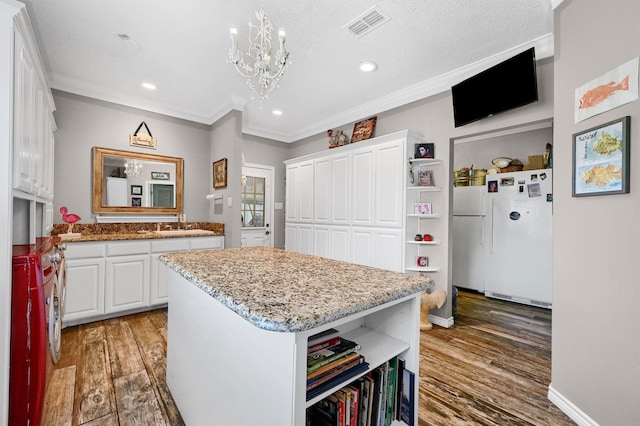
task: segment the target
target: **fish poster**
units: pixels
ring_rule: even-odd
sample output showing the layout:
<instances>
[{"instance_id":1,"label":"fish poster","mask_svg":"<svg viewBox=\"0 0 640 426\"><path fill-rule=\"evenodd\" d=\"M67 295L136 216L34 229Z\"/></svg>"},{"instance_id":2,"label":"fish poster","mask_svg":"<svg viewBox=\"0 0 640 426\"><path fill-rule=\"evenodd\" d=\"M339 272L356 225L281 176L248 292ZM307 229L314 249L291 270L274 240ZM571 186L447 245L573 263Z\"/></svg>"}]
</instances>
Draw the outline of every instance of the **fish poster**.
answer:
<instances>
[{"instance_id":1,"label":"fish poster","mask_svg":"<svg viewBox=\"0 0 640 426\"><path fill-rule=\"evenodd\" d=\"M638 99L638 76L639 62L640 58L636 57L628 62L594 80L591 81L575 90L575 123L579 122L593 116L607 111Z\"/></svg>"},{"instance_id":2,"label":"fish poster","mask_svg":"<svg viewBox=\"0 0 640 426\"><path fill-rule=\"evenodd\" d=\"M627 183L629 174L628 155L628 147L629 117L614 121L592 129L574 135L574 191L573 196L596 195L629 192Z\"/></svg>"}]
</instances>

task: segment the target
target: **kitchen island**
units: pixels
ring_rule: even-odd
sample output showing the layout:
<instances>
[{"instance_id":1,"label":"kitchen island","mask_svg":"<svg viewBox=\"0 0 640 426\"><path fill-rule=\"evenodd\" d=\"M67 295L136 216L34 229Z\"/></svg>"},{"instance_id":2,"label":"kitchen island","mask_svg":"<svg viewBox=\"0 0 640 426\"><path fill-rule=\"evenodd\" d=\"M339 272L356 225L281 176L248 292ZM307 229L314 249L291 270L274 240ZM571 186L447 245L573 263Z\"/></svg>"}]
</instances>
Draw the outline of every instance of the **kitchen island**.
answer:
<instances>
[{"instance_id":1,"label":"kitchen island","mask_svg":"<svg viewBox=\"0 0 640 426\"><path fill-rule=\"evenodd\" d=\"M167 382L176 403L187 425L304 425L306 408L331 393L332 389L310 400L306 400L306 370L307 338L329 328L337 328L345 338L358 342L371 370L396 355L404 358L407 368L416 374L415 391L417 396L419 349L420 293L434 285L429 278L404 274L270 248L254 247L234 249L164 254L159 259L169 267L169 315L167 361Z\"/></svg>"}]
</instances>

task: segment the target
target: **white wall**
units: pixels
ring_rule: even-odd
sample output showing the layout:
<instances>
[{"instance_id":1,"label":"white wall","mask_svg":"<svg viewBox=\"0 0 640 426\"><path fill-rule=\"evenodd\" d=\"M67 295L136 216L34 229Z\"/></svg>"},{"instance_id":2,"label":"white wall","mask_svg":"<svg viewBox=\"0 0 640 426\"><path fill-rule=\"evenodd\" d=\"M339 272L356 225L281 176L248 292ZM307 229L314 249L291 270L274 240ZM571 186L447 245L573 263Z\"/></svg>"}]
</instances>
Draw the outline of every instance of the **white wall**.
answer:
<instances>
[{"instance_id":1,"label":"white wall","mask_svg":"<svg viewBox=\"0 0 640 426\"><path fill-rule=\"evenodd\" d=\"M640 54L640 2L636 0L582 1L563 1L555 13L554 189L553 250L554 254L553 283L552 376L551 394L582 416L581 424L620 425L640 425L640 285L637 266L640 253L640 100L635 101L578 123L574 122L574 92L576 88L612 70ZM601 124L627 115L631 117L630 194L572 198L572 135Z\"/></svg>"},{"instance_id":2,"label":"white wall","mask_svg":"<svg viewBox=\"0 0 640 426\"><path fill-rule=\"evenodd\" d=\"M55 211L54 218L55 223L62 223L58 210L63 204L82 218L82 223L95 223L95 216L92 212L92 147L96 146L122 150L180 157L184 159L184 210L188 221L209 221L208 209L209 203L205 198L209 192L211 165L208 161L210 127L204 125L59 91L53 91L56 108L54 115L58 129L55 134L54 204ZM143 120L157 140L157 149L148 149L129 146L129 137Z\"/></svg>"}]
</instances>

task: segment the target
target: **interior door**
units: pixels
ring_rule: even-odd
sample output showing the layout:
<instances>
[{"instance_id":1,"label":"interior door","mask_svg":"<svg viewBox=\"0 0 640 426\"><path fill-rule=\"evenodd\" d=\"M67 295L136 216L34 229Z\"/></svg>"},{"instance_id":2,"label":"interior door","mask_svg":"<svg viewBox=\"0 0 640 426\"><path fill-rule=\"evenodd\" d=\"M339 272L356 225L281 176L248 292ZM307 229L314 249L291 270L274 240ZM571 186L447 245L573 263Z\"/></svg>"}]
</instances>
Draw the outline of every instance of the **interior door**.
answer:
<instances>
[{"instance_id":1,"label":"interior door","mask_svg":"<svg viewBox=\"0 0 640 426\"><path fill-rule=\"evenodd\" d=\"M274 168L270 166L259 165L255 164L246 164L242 169L242 189L241 206L242 220L241 247L262 246L273 247L273 234L270 226L273 215L273 209L274 191L273 187L274 175Z\"/></svg>"}]
</instances>

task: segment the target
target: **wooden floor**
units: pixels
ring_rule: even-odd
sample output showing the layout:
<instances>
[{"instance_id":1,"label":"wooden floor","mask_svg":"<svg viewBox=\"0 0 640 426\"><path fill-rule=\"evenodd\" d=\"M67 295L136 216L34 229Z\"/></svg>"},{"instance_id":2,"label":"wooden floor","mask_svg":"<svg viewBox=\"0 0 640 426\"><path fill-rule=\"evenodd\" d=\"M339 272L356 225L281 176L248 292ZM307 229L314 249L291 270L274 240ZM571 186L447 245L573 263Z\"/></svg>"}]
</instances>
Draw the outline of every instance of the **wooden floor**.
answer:
<instances>
[{"instance_id":1,"label":"wooden floor","mask_svg":"<svg viewBox=\"0 0 640 426\"><path fill-rule=\"evenodd\" d=\"M550 377L551 311L490 299L476 293L460 291L458 298L458 313L455 326L449 329L434 326L433 330L421 332L421 357L419 425L575 425L546 398ZM68 425L180 425L184 424L168 390L165 380L167 317L161 310L63 329L63 350L61 361L56 365L45 403L45 425L63 426Z\"/></svg>"}]
</instances>

